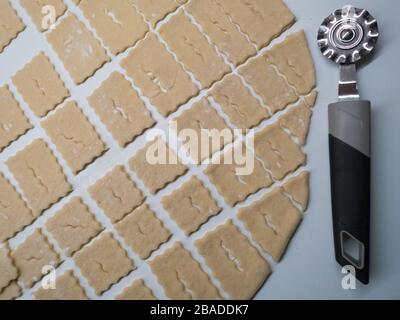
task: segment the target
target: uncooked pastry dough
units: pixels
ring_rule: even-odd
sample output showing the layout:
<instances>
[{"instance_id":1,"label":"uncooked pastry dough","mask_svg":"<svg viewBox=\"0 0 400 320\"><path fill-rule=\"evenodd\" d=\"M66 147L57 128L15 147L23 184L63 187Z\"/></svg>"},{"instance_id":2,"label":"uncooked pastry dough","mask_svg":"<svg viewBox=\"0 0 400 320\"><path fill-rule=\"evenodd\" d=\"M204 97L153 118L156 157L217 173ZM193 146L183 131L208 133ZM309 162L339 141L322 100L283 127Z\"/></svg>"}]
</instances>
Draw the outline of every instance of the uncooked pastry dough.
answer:
<instances>
[{"instance_id":1,"label":"uncooked pastry dough","mask_svg":"<svg viewBox=\"0 0 400 320\"><path fill-rule=\"evenodd\" d=\"M1 269L0 278L0 292L7 287L8 287L13 280L17 279L18 275L17 270L12 259L10 255L10 250L7 245L1 245L0 248L0 271Z\"/></svg>"},{"instance_id":2,"label":"uncooked pastry dough","mask_svg":"<svg viewBox=\"0 0 400 320\"><path fill-rule=\"evenodd\" d=\"M17 282L15 281L14 281L7 287L0 292L0 301L3 300L13 300L17 298L21 295L21 289Z\"/></svg>"},{"instance_id":3,"label":"uncooked pastry dough","mask_svg":"<svg viewBox=\"0 0 400 320\"><path fill-rule=\"evenodd\" d=\"M309 182L310 174L308 171L304 171L298 175L293 177L283 185L285 191L296 203L300 205L303 211L306 211L309 201Z\"/></svg>"},{"instance_id":4,"label":"uncooked pastry dough","mask_svg":"<svg viewBox=\"0 0 400 320\"><path fill-rule=\"evenodd\" d=\"M142 279L138 279L140 280L133 281L135 282L130 286L124 289L123 292L118 295L115 299L118 300L154 300L156 299L153 294L151 290L147 287Z\"/></svg>"},{"instance_id":5,"label":"uncooked pastry dough","mask_svg":"<svg viewBox=\"0 0 400 320\"><path fill-rule=\"evenodd\" d=\"M9 0L2 0L0 3L0 19L1 23L0 30L0 54L4 49L4 48L10 44L12 40L16 38L20 32L21 32L25 29L25 25L24 25L14 9L11 5Z\"/></svg>"}]
</instances>

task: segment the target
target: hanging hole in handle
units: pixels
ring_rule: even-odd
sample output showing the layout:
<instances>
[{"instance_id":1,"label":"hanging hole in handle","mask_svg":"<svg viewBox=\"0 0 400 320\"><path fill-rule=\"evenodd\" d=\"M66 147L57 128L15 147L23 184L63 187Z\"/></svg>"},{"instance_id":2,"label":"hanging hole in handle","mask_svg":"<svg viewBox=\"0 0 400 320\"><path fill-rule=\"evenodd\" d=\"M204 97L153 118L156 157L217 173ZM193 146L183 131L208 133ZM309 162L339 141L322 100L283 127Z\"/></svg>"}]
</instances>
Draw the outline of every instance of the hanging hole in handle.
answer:
<instances>
[{"instance_id":1,"label":"hanging hole in handle","mask_svg":"<svg viewBox=\"0 0 400 320\"><path fill-rule=\"evenodd\" d=\"M363 243L346 231L342 231L340 235L341 240L342 256L353 265L359 269L364 269L364 257L365 247Z\"/></svg>"}]
</instances>

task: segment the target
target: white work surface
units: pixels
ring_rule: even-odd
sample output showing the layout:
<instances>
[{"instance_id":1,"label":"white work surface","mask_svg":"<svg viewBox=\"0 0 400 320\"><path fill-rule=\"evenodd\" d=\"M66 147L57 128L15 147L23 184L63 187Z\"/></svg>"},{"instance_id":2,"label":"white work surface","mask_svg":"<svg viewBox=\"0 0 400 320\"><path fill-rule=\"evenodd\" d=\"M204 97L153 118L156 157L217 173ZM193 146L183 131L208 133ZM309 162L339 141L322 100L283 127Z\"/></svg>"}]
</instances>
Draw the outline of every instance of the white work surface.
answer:
<instances>
[{"instance_id":1,"label":"white work surface","mask_svg":"<svg viewBox=\"0 0 400 320\"><path fill-rule=\"evenodd\" d=\"M379 21L381 36L376 54L372 62L359 71L361 97L372 101L373 106L372 191L371 252L371 280L368 286L358 285L356 290L345 290L341 288L342 275L334 257L331 216L328 157L328 132L327 105L337 99L338 66L322 57L316 45L316 33L321 22L330 12L349 3L339 0L284 0L298 18L298 22L277 41L281 39L290 32L304 28L307 33L316 66L319 96L314 112L308 144L305 149L309 160L307 167L311 172L311 203L304 220L293 239L282 262L274 266L274 272L257 295L256 299L304 299L313 298L322 299L337 298L341 299L400 298L400 172L400 106L398 102L399 80L400 22L398 18L400 2L396 0L374 0L352 1L354 5L368 9ZM34 57L39 51L44 50L56 65L73 96L81 105L98 130L104 127L84 100L113 69L118 69L118 61L109 64L79 88L75 87L54 53L41 34L37 32L17 0L13 0L18 12L28 27L0 56L0 85L10 82L10 77ZM125 163L139 145L144 145L141 137L117 156L105 156L77 178L67 174L89 205L94 205L83 189L93 182L117 163ZM103 299L112 298L135 279L142 276L159 297L163 297L162 291L148 267L133 256L138 269L120 282L104 295ZM35 138L43 136L43 131L38 128L28 133L0 155L0 171L8 172L3 161L28 144ZM35 228L43 226L47 218L60 208L60 202L47 212L21 234L11 241L11 245L15 246L25 239ZM211 221L210 228L235 213L225 209L224 214ZM115 148L115 143L107 132L100 130L100 134L105 142ZM73 266L71 259L67 259L59 273ZM26 299L32 298L32 291L28 290L21 298ZM95 212L98 219L107 226L104 216ZM22 107L32 120L32 114L23 102ZM167 221L167 214L163 212L160 219ZM88 287L84 279L78 274L83 286ZM176 241L182 236L182 231L177 231ZM159 204L154 203L154 208L162 210ZM93 290L89 288L87 292L93 297ZM67 4L71 7L73 1L67 0ZM173 228L172 223L167 223L168 228ZM37 120L33 120L36 127L39 127ZM96 178L90 175L96 173Z\"/></svg>"}]
</instances>

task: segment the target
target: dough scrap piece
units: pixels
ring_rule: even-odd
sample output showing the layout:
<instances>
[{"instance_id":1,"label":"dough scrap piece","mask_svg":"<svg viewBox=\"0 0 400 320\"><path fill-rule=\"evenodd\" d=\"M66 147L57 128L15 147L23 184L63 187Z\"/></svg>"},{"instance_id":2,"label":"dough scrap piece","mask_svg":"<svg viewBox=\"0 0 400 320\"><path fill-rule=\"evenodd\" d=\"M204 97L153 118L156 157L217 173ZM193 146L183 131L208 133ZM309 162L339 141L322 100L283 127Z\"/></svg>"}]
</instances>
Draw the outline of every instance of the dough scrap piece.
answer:
<instances>
[{"instance_id":1,"label":"dough scrap piece","mask_svg":"<svg viewBox=\"0 0 400 320\"><path fill-rule=\"evenodd\" d=\"M130 168L134 171L152 193L156 193L167 185L186 173L188 169L185 165L183 165L174 150L170 149L164 141L160 137L156 137L153 141L149 142L144 148L138 151L134 157L130 159L129 164ZM159 153L159 152L164 153L166 159L159 159L155 157L162 156ZM154 165L152 160L162 160L162 164L158 163Z\"/></svg>"},{"instance_id":2,"label":"dough scrap piece","mask_svg":"<svg viewBox=\"0 0 400 320\"><path fill-rule=\"evenodd\" d=\"M189 181L185 183L178 189L173 192L169 195L162 198L161 203L170 216L187 235L189 235L196 231L213 216L217 215L221 210L216 201L212 197L209 190L205 188L201 181L197 177L192 177Z\"/></svg>"},{"instance_id":3,"label":"dough scrap piece","mask_svg":"<svg viewBox=\"0 0 400 320\"><path fill-rule=\"evenodd\" d=\"M138 9L144 16L147 21L154 27L155 27L158 22L162 20L170 13L174 11L181 5L185 4L188 0L132 0L135 5Z\"/></svg>"},{"instance_id":4,"label":"dough scrap piece","mask_svg":"<svg viewBox=\"0 0 400 320\"><path fill-rule=\"evenodd\" d=\"M13 261L10 255L10 250L7 244L0 246L0 271L1 269L0 278L0 293L4 289L10 285L13 280L17 279L18 275L18 273Z\"/></svg>"},{"instance_id":5,"label":"dough scrap piece","mask_svg":"<svg viewBox=\"0 0 400 320\"><path fill-rule=\"evenodd\" d=\"M32 126L27 118L24 114L15 98L9 89L6 85L0 88L0 112L1 116L0 123L0 151L9 146L12 142L16 140L22 135L26 133Z\"/></svg>"},{"instance_id":6,"label":"dough scrap piece","mask_svg":"<svg viewBox=\"0 0 400 320\"><path fill-rule=\"evenodd\" d=\"M18 232L28 225L31 224L34 219L34 217L31 211L17 192L7 179L0 173L0 243L11 238Z\"/></svg>"},{"instance_id":7,"label":"dough scrap piece","mask_svg":"<svg viewBox=\"0 0 400 320\"><path fill-rule=\"evenodd\" d=\"M158 219L153 211L145 204L136 209L115 225L117 232L123 237L125 241L140 258L144 260L150 257L151 253L156 250L171 237L171 233L164 226L161 220Z\"/></svg>"},{"instance_id":8,"label":"dough scrap piece","mask_svg":"<svg viewBox=\"0 0 400 320\"><path fill-rule=\"evenodd\" d=\"M243 169L245 166L234 160L231 165L224 159L229 156L228 152L232 155L232 150L230 147L225 153L219 163L212 163L204 171L211 181L216 187L218 191L224 198L226 203L233 207L238 203L246 199L250 195L263 188L269 187L272 183L272 180L269 174L263 167L262 163L256 159L254 159L254 168L250 175L239 175L238 169ZM242 152L248 152L250 158L254 158L254 153L244 146L236 146L235 148L242 148Z\"/></svg>"},{"instance_id":9,"label":"dough scrap piece","mask_svg":"<svg viewBox=\"0 0 400 320\"><path fill-rule=\"evenodd\" d=\"M130 286L124 289L115 299L116 300L132 300L130 301L137 300L156 300L156 298L153 293L146 285L142 279L138 279L140 280L133 281L135 282Z\"/></svg>"},{"instance_id":10,"label":"dough scrap piece","mask_svg":"<svg viewBox=\"0 0 400 320\"><path fill-rule=\"evenodd\" d=\"M21 32L25 29L25 25L24 25L14 9L11 5L10 1L6 0L0 2L0 19L1 23L0 30L0 53L2 53L5 47L7 47L18 35Z\"/></svg>"},{"instance_id":11,"label":"dough scrap piece","mask_svg":"<svg viewBox=\"0 0 400 320\"><path fill-rule=\"evenodd\" d=\"M75 254L74 258L75 262L81 271L83 276L87 279L89 283L94 289L97 295L101 295L105 291L122 278L130 273L134 268L133 262L128 257L126 252L121 247L111 234L107 232L101 235L90 244Z\"/></svg>"},{"instance_id":12,"label":"dough scrap piece","mask_svg":"<svg viewBox=\"0 0 400 320\"><path fill-rule=\"evenodd\" d=\"M231 122L240 129L250 129L258 125L263 121L271 117L267 109L263 107L251 93L243 84L237 75L232 74L226 77L212 89L211 96L218 102L222 109L228 116Z\"/></svg>"},{"instance_id":13,"label":"dough scrap piece","mask_svg":"<svg viewBox=\"0 0 400 320\"><path fill-rule=\"evenodd\" d=\"M98 205L112 221L113 224L123 219L125 216L143 203L145 199L143 193L129 177L123 166L118 166L89 188L89 192Z\"/></svg>"},{"instance_id":14,"label":"dough scrap piece","mask_svg":"<svg viewBox=\"0 0 400 320\"><path fill-rule=\"evenodd\" d=\"M82 248L87 243L101 232L103 228L80 198L75 197L71 200L51 218L46 222L46 228L52 235L66 255L70 256Z\"/></svg>"},{"instance_id":15,"label":"dough scrap piece","mask_svg":"<svg viewBox=\"0 0 400 320\"><path fill-rule=\"evenodd\" d=\"M14 300L18 298L21 294L21 288L16 281L15 281L10 284L10 285L3 289L3 291L0 291L0 301L10 300Z\"/></svg>"},{"instance_id":16,"label":"dough scrap piece","mask_svg":"<svg viewBox=\"0 0 400 320\"><path fill-rule=\"evenodd\" d=\"M281 180L288 174L295 171L299 167L306 163L306 156L301 149L301 147L292 141L290 135L283 130L278 123L274 123L255 135L255 147L254 147L256 155L264 164L264 166L268 169L275 180Z\"/></svg>"},{"instance_id":17,"label":"dough scrap piece","mask_svg":"<svg viewBox=\"0 0 400 320\"><path fill-rule=\"evenodd\" d=\"M267 45L276 37L280 35L283 31L291 26L295 21L295 17L284 3L282 0L254 0L250 1L238 0L214 0L238 26L242 33L246 35L257 45L258 49Z\"/></svg>"},{"instance_id":18,"label":"dough scrap piece","mask_svg":"<svg viewBox=\"0 0 400 320\"><path fill-rule=\"evenodd\" d=\"M198 262L194 260L189 251L184 248L181 243L176 243L174 246L166 251L160 256L155 257L149 264L153 272L164 289L166 295L169 299L180 300L219 300L221 298L217 290L212 284L208 276L201 268Z\"/></svg>"},{"instance_id":19,"label":"dough scrap piece","mask_svg":"<svg viewBox=\"0 0 400 320\"><path fill-rule=\"evenodd\" d=\"M201 25L204 32L210 37L212 42L217 46L220 51L226 55L230 62L236 65L243 63L249 57L255 55L256 49L241 30L232 20L230 16L218 2L214 0L196 0L190 2L187 7L188 11L193 15L197 22Z\"/></svg>"},{"instance_id":20,"label":"dough scrap piece","mask_svg":"<svg viewBox=\"0 0 400 320\"><path fill-rule=\"evenodd\" d=\"M45 116L50 111L63 102L70 95L64 84L52 63L48 59L45 54L41 52L29 63L26 65L12 77L12 81L27 103L36 116L41 117Z\"/></svg>"},{"instance_id":21,"label":"dough scrap piece","mask_svg":"<svg viewBox=\"0 0 400 320\"><path fill-rule=\"evenodd\" d=\"M295 202L299 204L304 212L307 209L309 201L309 183L310 173L307 171L305 171L292 178L283 185L285 192L290 195Z\"/></svg>"},{"instance_id":22,"label":"dough scrap piece","mask_svg":"<svg viewBox=\"0 0 400 320\"><path fill-rule=\"evenodd\" d=\"M192 24L187 16L181 11L170 19L167 23L160 28L160 34L165 40L170 48L177 56L179 60L183 62L187 69L193 73L197 80L199 80L203 88L211 86L216 81L222 78L231 69L223 62L222 58L218 56L217 52L213 46L209 44L205 36Z\"/></svg>"},{"instance_id":23,"label":"dough scrap piece","mask_svg":"<svg viewBox=\"0 0 400 320\"><path fill-rule=\"evenodd\" d=\"M33 284L40 280L44 276L42 272L42 268L49 265L55 268L61 262L58 254L54 250L40 229L36 229L32 235L28 237L25 241L12 252L11 255L19 272L19 279L25 287L31 288Z\"/></svg>"},{"instance_id":24,"label":"dough scrap piece","mask_svg":"<svg viewBox=\"0 0 400 320\"><path fill-rule=\"evenodd\" d=\"M53 23L55 23L59 17L63 15L66 12L67 8L63 1L64 0L21 0L21 4L26 10L39 31L43 32L49 30ZM47 6L53 7L51 13L55 12L54 21L49 23L47 28L44 27L42 23L44 16L41 10Z\"/></svg>"},{"instance_id":25,"label":"dough scrap piece","mask_svg":"<svg viewBox=\"0 0 400 320\"><path fill-rule=\"evenodd\" d=\"M37 217L45 210L72 191L72 188L64 174L62 169L57 160L45 142L41 139L37 139L32 143L14 156L8 159L6 163L12 173L16 179L24 194L29 206L32 210L34 217Z\"/></svg>"},{"instance_id":26,"label":"dough scrap piece","mask_svg":"<svg viewBox=\"0 0 400 320\"><path fill-rule=\"evenodd\" d=\"M105 145L92 125L75 102L70 101L61 109L46 119L42 124L42 126L66 161L73 172L76 175L97 158L103 154L107 149Z\"/></svg>"},{"instance_id":27,"label":"dough scrap piece","mask_svg":"<svg viewBox=\"0 0 400 320\"><path fill-rule=\"evenodd\" d=\"M177 125L178 135L184 130L189 129L196 132L197 142L199 142L192 145L191 141L182 141L187 149L192 159L197 163L199 163L211 157L216 152L221 150L226 145L233 141L233 131L228 127L223 118L219 116L215 109L212 107L207 99L203 99L196 103L189 109L184 111L179 117L174 119ZM202 148L203 144L208 141L209 143L208 148ZM211 135L210 138L207 134L204 138L202 134L208 131Z\"/></svg>"},{"instance_id":28,"label":"dough scrap piece","mask_svg":"<svg viewBox=\"0 0 400 320\"><path fill-rule=\"evenodd\" d=\"M263 284L271 271L269 264L261 257L257 251L233 224L231 220L213 231L208 233L201 239L197 240L195 244L198 249L200 254L205 258L207 264L211 269L215 277L220 281L223 288L230 296L230 298L238 300L251 299Z\"/></svg>"},{"instance_id":29,"label":"dough scrap piece","mask_svg":"<svg viewBox=\"0 0 400 320\"><path fill-rule=\"evenodd\" d=\"M104 45L109 48L111 52L115 55L124 51L128 48L135 45L138 41L144 37L148 30L147 26L140 14L136 10L135 6L128 0L104 0L100 1L96 0L82 0L80 3L80 8L84 14L96 31L96 32L103 41Z\"/></svg>"},{"instance_id":30,"label":"dough scrap piece","mask_svg":"<svg viewBox=\"0 0 400 320\"><path fill-rule=\"evenodd\" d=\"M302 219L302 215L299 211L284 194L282 188L276 188L266 195L260 200L247 207L240 209L238 213L238 217L245 225L250 232L253 238L266 252L270 254L275 261L280 261L285 250L291 238Z\"/></svg>"},{"instance_id":31,"label":"dough scrap piece","mask_svg":"<svg viewBox=\"0 0 400 320\"><path fill-rule=\"evenodd\" d=\"M167 50L153 33L147 35L145 39L138 44L121 63L121 65L138 86L144 95L148 97L152 103L163 116L167 116L171 113L176 111L178 107L185 103L192 97L196 95L199 91L183 68Z\"/></svg>"},{"instance_id":32,"label":"dough scrap piece","mask_svg":"<svg viewBox=\"0 0 400 320\"><path fill-rule=\"evenodd\" d=\"M69 270L62 275L56 278L56 290L39 288L34 294L35 300L59 300L63 301L76 300L88 300L84 290L79 283L78 279L74 275L73 271Z\"/></svg>"},{"instance_id":33,"label":"dough scrap piece","mask_svg":"<svg viewBox=\"0 0 400 320\"><path fill-rule=\"evenodd\" d=\"M114 71L88 99L89 103L115 139L121 147L124 147L147 129L156 124L151 115L138 95L129 82L122 74Z\"/></svg>"},{"instance_id":34,"label":"dough scrap piece","mask_svg":"<svg viewBox=\"0 0 400 320\"><path fill-rule=\"evenodd\" d=\"M72 14L68 14L57 26L57 27L46 36L48 40L59 57L67 70L77 85L82 83L91 76L109 60L105 50L100 43L82 23Z\"/></svg>"},{"instance_id":35,"label":"dough scrap piece","mask_svg":"<svg viewBox=\"0 0 400 320\"><path fill-rule=\"evenodd\" d=\"M309 131L312 113L311 109L307 104L306 100L300 100L297 104L286 113L280 117L279 122L280 126L284 129L289 130L290 134L297 138L300 144L304 146L306 144Z\"/></svg>"}]
</instances>

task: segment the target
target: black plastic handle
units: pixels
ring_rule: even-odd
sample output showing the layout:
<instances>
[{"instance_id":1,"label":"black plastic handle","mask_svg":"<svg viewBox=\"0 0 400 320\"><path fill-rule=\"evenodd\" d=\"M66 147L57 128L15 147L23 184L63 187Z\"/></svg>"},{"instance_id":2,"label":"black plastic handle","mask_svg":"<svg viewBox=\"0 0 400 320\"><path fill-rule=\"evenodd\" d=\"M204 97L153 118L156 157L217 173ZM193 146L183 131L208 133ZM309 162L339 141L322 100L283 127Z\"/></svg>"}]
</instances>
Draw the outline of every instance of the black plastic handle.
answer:
<instances>
[{"instance_id":1,"label":"black plastic handle","mask_svg":"<svg viewBox=\"0 0 400 320\"><path fill-rule=\"evenodd\" d=\"M343 266L352 265L355 269L357 278L364 284L369 284L369 256L370 234L370 169L371 165L370 156L370 129L371 107L370 102L357 100L334 103L329 106L329 119L330 133L329 137L330 155L331 181L334 239L336 260Z\"/></svg>"}]
</instances>

